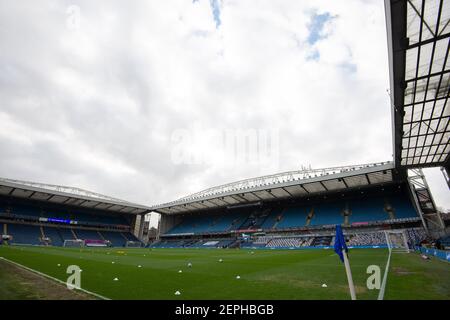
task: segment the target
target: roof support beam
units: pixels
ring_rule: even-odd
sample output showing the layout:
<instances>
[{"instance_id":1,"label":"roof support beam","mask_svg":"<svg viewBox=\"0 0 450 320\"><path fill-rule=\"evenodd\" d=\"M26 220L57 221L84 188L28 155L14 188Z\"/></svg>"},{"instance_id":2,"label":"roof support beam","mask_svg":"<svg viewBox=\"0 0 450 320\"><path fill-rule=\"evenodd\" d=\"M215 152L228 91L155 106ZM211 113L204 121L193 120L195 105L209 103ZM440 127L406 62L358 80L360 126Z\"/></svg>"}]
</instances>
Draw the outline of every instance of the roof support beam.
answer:
<instances>
[{"instance_id":1,"label":"roof support beam","mask_svg":"<svg viewBox=\"0 0 450 320\"><path fill-rule=\"evenodd\" d=\"M16 189L17 188L12 188L8 194L8 196L11 196L12 194Z\"/></svg>"},{"instance_id":2,"label":"roof support beam","mask_svg":"<svg viewBox=\"0 0 450 320\"><path fill-rule=\"evenodd\" d=\"M239 201L239 204L241 201L246 202L250 202L250 201L237 194L233 195L230 195L231 197L237 201Z\"/></svg>"},{"instance_id":3,"label":"roof support beam","mask_svg":"<svg viewBox=\"0 0 450 320\"><path fill-rule=\"evenodd\" d=\"M402 129L404 109L404 91L406 87L404 82L405 76L406 50L408 46L407 31L407 1L399 1L385 0L385 7L388 38L389 67L390 73L390 85L391 107L392 120L393 138L394 162L395 166L399 167L401 163L402 135Z\"/></svg>"},{"instance_id":4,"label":"roof support beam","mask_svg":"<svg viewBox=\"0 0 450 320\"><path fill-rule=\"evenodd\" d=\"M424 45L439 41L440 40L450 37L450 33L446 33L435 37L421 41L418 42L408 46L407 47L406 49L412 49L423 46Z\"/></svg>"},{"instance_id":5,"label":"roof support beam","mask_svg":"<svg viewBox=\"0 0 450 320\"><path fill-rule=\"evenodd\" d=\"M371 185L370 179L369 178L367 174L368 173L364 174L365 177L367 181L368 186L369 185Z\"/></svg>"},{"instance_id":6,"label":"roof support beam","mask_svg":"<svg viewBox=\"0 0 450 320\"><path fill-rule=\"evenodd\" d=\"M287 188L282 187L281 189L283 190L292 197L293 195L287 190L285 189Z\"/></svg>"},{"instance_id":7,"label":"roof support beam","mask_svg":"<svg viewBox=\"0 0 450 320\"><path fill-rule=\"evenodd\" d=\"M324 185L322 181L319 181L319 182L321 185L325 190L325 191L329 191L329 189Z\"/></svg>"},{"instance_id":8,"label":"roof support beam","mask_svg":"<svg viewBox=\"0 0 450 320\"><path fill-rule=\"evenodd\" d=\"M391 91L394 162L397 169L403 166L407 168L411 167L411 158L423 158L430 159L435 166L442 161L441 147L447 143L446 136L449 126L443 126L443 121L447 123L450 117L444 113L447 107L449 93L448 82L450 71L448 67L448 63L450 44L450 32L442 28L442 24L449 25L448 12L444 8L445 0L436 0L431 2L424 0L413 1L409 0L385 0L388 39ZM407 24L411 17L416 20L416 24ZM405 79L405 72L408 67L409 79ZM411 34L411 39L406 38ZM438 109L440 114L435 114Z\"/></svg>"},{"instance_id":9,"label":"roof support beam","mask_svg":"<svg viewBox=\"0 0 450 320\"><path fill-rule=\"evenodd\" d=\"M446 74L450 73L450 70L443 70L443 71L432 73L430 71L430 73L426 75L420 76L416 78L407 79L405 82L407 83L412 82L414 82L427 79L428 80L433 77L446 75ZM430 99L430 102L434 101L434 99ZM422 104L420 103L415 103L418 104ZM445 69L445 66L444 67Z\"/></svg>"},{"instance_id":10,"label":"roof support beam","mask_svg":"<svg viewBox=\"0 0 450 320\"><path fill-rule=\"evenodd\" d=\"M432 70L434 59L436 46L436 42L433 42L433 44L428 73L430 75ZM434 34L438 33L441 15L442 12L443 0L441 0L440 3L437 21L436 29ZM429 84L430 80L430 76L427 79L425 95L424 99L426 99L428 94ZM443 74L440 75L440 76L438 88L435 95L437 96L443 79ZM448 55L448 49L447 52L444 63L442 71L443 73L445 70L445 66ZM425 104L423 104L421 115L421 119L423 122L423 117L425 108ZM420 122L418 132L421 132L421 128L422 122ZM415 148L417 148L419 139L416 140ZM431 128L427 125L427 134ZM433 108L432 114L433 114L436 103L434 103ZM423 154L424 148L423 150L422 148L420 155L421 157ZM429 149L427 155L427 157L430 153L431 149ZM432 143L434 142L434 140L435 136L434 135ZM439 119L438 123L440 123L441 119ZM439 126L436 127L439 128Z\"/></svg>"},{"instance_id":11,"label":"roof support beam","mask_svg":"<svg viewBox=\"0 0 450 320\"><path fill-rule=\"evenodd\" d=\"M427 121L432 121L448 118L450 118L450 115L444 115L446 116L438 117L434 117L427 119L419 120L415 120L411 122L407 122L403 123L406 125L409 124L414 124L419 123L424 121L429 122Z\"/></svg>"},{"instance_id":12,"label":"roof support beam","mask_svg":"<svg viewBox=\"0 0 450 320\"><path fill-rule=\"evenodd\" d=\"M404 107L406 108L410 108L414 105L419 104L423 104L443 100L447 98L444 96L439 96L441 97L431 98L433 99L428 99L412 103L405 104Z\"/></svg>"}]
</instances>

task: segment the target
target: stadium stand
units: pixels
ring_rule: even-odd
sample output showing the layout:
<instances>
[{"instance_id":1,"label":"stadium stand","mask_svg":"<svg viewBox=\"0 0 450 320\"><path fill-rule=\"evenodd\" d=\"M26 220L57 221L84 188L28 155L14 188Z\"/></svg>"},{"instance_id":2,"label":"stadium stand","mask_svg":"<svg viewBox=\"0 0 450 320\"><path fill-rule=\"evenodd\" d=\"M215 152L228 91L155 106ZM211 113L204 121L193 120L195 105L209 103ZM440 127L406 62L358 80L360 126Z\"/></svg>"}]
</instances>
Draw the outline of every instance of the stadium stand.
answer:
<instances>
[{"instance_id":1,"label":"stadium stand","mask_svg":"<svg viewBox=\"0 0 450 320\"><path fill-rule=\"evenodd\" d=\"M127 240L120 232L106 231L100 231L100 232L104 239L109 240L114 247L125 247Z\"/></svg>"},{"instance_id":2,"label":"stadium stand","mask_svg":"<svg viewBox=\"0 0 450 320\"><path fill-rule=\"evenodd\" d=\"M189 216L183 217L182 221L168 232L168 234L198 233L204 233L221 232L238 229L242 227L242 223L248 218L245 213L238 212L236 213L229 213L225 215L199 216Z\"/></svg>"},{"instance_id":3,"label":"stadium stand","mask_svg":"<svg viewBox=\"0 0 450 320\"><path fill-rule=\"evenodd\" d=\"M108 231L90 230L58 227L54 226L42 226L42 233L40 226L25 224L9 223L7 226L7 234L13 236L12 244L25 244L36 245L43 244L40 238L48 238L51 240L48 244L56 246L62 246L65 240L73 240L77 239L86 240L107 240L111 242L112 246L122 247L126 246L127 241L140 242L132 233L123 233L115 231ZM3 233L3 224L0 224L1 229L1 233Z\"/></svg>"},{"instance_id":4,"label":"stadium stand","mask_svg":"<svg viewBox=\"0 0 450 320\"><path fill-rule=\"evenodd\" d=\"M99 231L93 230L86 230L78 229L73 231L76 233L78 239L87 240L104 240L98 232Z\"/></svg>"},{"instance_id":5,"label":"stadium stand","mask_svg":"<svg viewBox=\"0 0 450 320\"><path fill-rule=\"evenodd\" d=\"M74 234L70 228L58 228L59 234L63 241L66 240L72 240L77 239L75 234Z\"/></svg>"},{"instance_id":6,"label":"stadium stand","mask_svg":"<svg viewBox=\"0 0 450 320\"><path fill-rule=\"evenodd\" d=\"M421 242L428 238L428 237L424 229L422 228L416 228L412 229L406 229L409 243L413 245L420 245Z\"/></svg>"},{"instance_id":7,"label":"stadium stand","mask_svg":"<svg viewBox=\"0 0 450 320\"><path fill-rule=\"evenodd\" d=\"M311 220L310 225L330 225L341 224L344 222L342 214L342 210L344 209L345 203L341 202L342 203L336 203L324 204L318 205L314 207L314 215Z\"/></svg>"},{"instance_id":8,"label":"stadium stand","mask_svg":"<svg viewBox=\"0 0 450 320\"><path fill-rule=\"evenodd\" d=\"M264 222L261 226L262 229L267 229L265 230L276 228L279 223L283 217L282 213L282 209L281 209L276 208L271 211Z\"/></svg>"},{"instance_id":9,"label":"stadium stand","mask_svg":"<svg viewBox=\"0 0 450 320\"><path fill-rule=\"evenodd\" d=\"M140 240L131 231L135 222L137 223L136 215L129 213L134 212L141 214L148 212L148 208L80 189L61 186L55 186L0 178L0 234L10 235L13 239L4 243L15 245L44 245L63 246L65 241L79 239L88 241L92 245L110 244L114 246L139 246ZM140 224L141 229L144 224L142 218Z\"/></svg>"},{"instance_id":10,"label":"stadium stand","mask_svg":"<svg viewBox=\"0 0 450 320\"><path fill-rule=\"evenodd\" d=\"M297 237L299 238L276 238L269 241L266 245L266 247L271 248L283 247L287 247L296 248L301 247L304 240L304 238Z\"/></svg>"},{"instance_id":11,"label":"stadium stand","mask_svg":"<svg viewBox=\"0 0 450 320\"><path fill-rule=\"evenodd\" d=\"M156 241L148 245L148 247L155 248L225 248L235 241L234 239L224 239L219 238L211 240L212 239L192 240L162 240Z\"/></svg>"},{"instance_id":12,"label":"stadium stand","mask_svg":"<svg viewBox=\"0 0 450 320\"><path fill-rule=\"evenodd\" d=\"M94 215L81 212L69 212L65 210L45 209L27 205L14 204L8 207L9 209L9 216L13 217L34 219L36 220L40 218L46 218L61 219L74 220L80 223L95 224L125 225L129 222L123 218L113 217L109 217L98 215Z\"/></svg>"},{"instance_id":13,"label":"stadium stand","mask_svg":"<svg viewBox=\"0 0 450 320\"><path fill-rule=\"evenodd\" d=\"M416 221L418 217L410 201L401 195L396 196L391 199L382 196L351 199L347 200L331 201L313 204L309 206L296 206L247 210L240 210L236 212L228 212L221 215L216 213L212 215L205 214L199 215L190 215L182 216L180 222L168 231L165 235L188 234L201 234L227 232L231 230L264 230L271 231L314 227L333 226L337 224L370 223L380 223L394 220L385 207L387 201L392 209L395 220Z\"/></svg>"},{"instance_id":14,"label":"stadium stand","mask_svg":"<svg viewBox=\"0 0 450 320\"><path fill-rule=\"evenodd\" d=\"M332 241L332 237L330 236L317 236L319 237L315 237L311 244L313 246L330 246Z\"/></svg>"},{"instance_id":15,"label":"stadium stand","mask_svg":"<svg viewBox=\"0 0 450 320\"><path fill-rule=\"evenodd\" d=\"M348 246L359 246L380 245L387 245L385 233L381 232L372 232L370 233L360 233L348 236Z\"/></svg>"},{"instance_id":16,"label":"stadium stand","mask_svg":"<svg viewBox=\"0 0 450 320\"><path fill-rule=\"evenodd\" d=\"M122 236L128 241L140 242L140 241L135 235L130 232L121 232Z\"/></svg>"},{"instance_id":17,"label":"stadium stand","mask_svg":"<svg viewBox=\"0 0 450 320\"><path fill-rule=\"evenodd\" d=\"M417 214L411 202L407 200L407 199L403 197L398 197L400 198L392 198L391 201L394 211L394 215L396 219L415 217L417 217Z\"/></svg>"},{"instance_id":18,"label":"stadium stand","mask_svg":"<svg viewBox=\"0 0 450 320\"><path fill-rule=\"evenodd\" d=\"M349 217L350 219L350 223L356 222L377 221L381 221L386 220L390 218L388 214L384 210L384 202L383 198L374 198L376 199L358 200L352 201L350 207L351 213Z\"/></svg>"},{"instance_id":19,"label":"stadium stand","mask_svg":"<svg viewBox=\"0 0 450 320\"><path fill-rule=\"evenodd\" d=\"M45 236L49 238L50 238L50 244L56 246L62 246L64 241L63 240L59 231L56 227L43 227L44 233Z\"/></svg>"},{"instance_id":20,"label":"stadium stand","mask_svg":"<svg viewBox=\"0 0 450 320\"><path fill-rule=\"evenodd\" d=\"M442 237L438 239L440 243L441 248L445 250L449 250L450 246L450 235L448 235L443 237Z\"/></svg>"},{"instance_id":21,"label":"stadium stand","mask_svg":"<svg viewBox=\"0 0 450 320\"><path fill-rule=\"evenodd\" d=\"M261 232L269 234L280 232L286 232L286 236L306 235L308 230L312 230L316 233L321 230L334 229L335 224L341 224L355 233L367 230L374 231L390 226L391 229L420 227L422 223L415 206L407 182L391 182L386 185L375 187L368 186L366 182L386 181L381 179L392 179L392 174L388 174L388 170L380 170L374 177L364 176L357 178L345 178L346 187L350 188L359 182L365 185L364 189L350 189L344 193L332 192L333 188L337 188L339 179L331 184L325 181L321 187L317 182L313 188L312 183L303 189L303 197L298 197L291 194L295 188L280 190L275 194L269 186L264 192L256 191L252 194L244 189L242 194L237 194L223 201L247 200L252 204L230 205L225 208L205 209L200 212L194 208L203 204L195 198L188 200L196 204L184 213L186 209L175 212L170 212L175 202L168 205L161 205L162 220L169 221L162 229L160 237L175 240L179 237L207 237L213 233L220 237L227 235L235 236L239 239L241 233L251 234ZM241 246L259 246L260 242L253 240L241 242ZM325 186L328 190L316 196L309 196L316 188L324 190ZM350 167L348 175L358 175ZM284 198L273 200L274 196L281 196L284 192ZM323 239L322 245L326 245L331 239ZM272 242L274 246L278 246L276 242ZM323 177L324 180L333 178ZM345 182L340 178L341 184ZM289 191L289 197L285 197ZM316 239L314 244L320 240Z\"/></svg>"},{"instance_id":22,"label":"stadium stand","mask_svg":"<svg viewBox=\"0 0 450 320\"><path fill-rule=\"evenodd\" d=\"M300 235L298 236L261 236L255 238L250 241L244 242L240 247L249 248L259 248L263 247L272 248L290 248L313 247L326 247L334 245L334 237L330 235L322 235L310 236ZM361 246L378 246L387 245L386 236L384 231L372 231L368 232L351 233L346 235L347 242L348 246L352 246L356 247ZM424 228L411 228L409 229L405 229L411 249L427 237Z\"/></svg>"},{"instance_id":23,"label":"stadium stand","mask_svg":"<svg viewBox=\"0 0 450 320\"><path fill-rule=\"evenodd\" d=\"M308 213L308 208L304 207L299 207L295 208L289 208L284 210L280 213L278 222L271 227L274 229L292 228L295 227L303 226L306 224L306 220Z\"/></svg>"},{"instance_id":24,"label":"stadium stand","mask_svg":"<svg viewBox=\"0 0 450 320\"><path fill-rule=\"evenodd\" d=\"M13 223L9 223L7 226L8 234L13 236L11 243L16 244L26 244L37 245L41 244L40 238L42 237L41 235L40 228L37 226L17 224Z\"/></svg>"}]
</instances>

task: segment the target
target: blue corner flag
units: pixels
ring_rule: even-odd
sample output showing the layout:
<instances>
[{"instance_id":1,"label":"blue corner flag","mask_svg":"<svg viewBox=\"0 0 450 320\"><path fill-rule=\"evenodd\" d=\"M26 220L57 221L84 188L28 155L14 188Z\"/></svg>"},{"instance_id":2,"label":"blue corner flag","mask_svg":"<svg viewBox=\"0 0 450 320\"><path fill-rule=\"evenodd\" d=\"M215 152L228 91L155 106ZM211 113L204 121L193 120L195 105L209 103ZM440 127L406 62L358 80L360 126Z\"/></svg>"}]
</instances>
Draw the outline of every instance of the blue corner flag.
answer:
<instances>
[{"instance_id":1,"label":"blue corner flag","mask_svg":"<svg viewBox=\"0 0 450 320\"><path fill-rule=\"evenodd\" d=\"M347 248L341 225L336 225L336 233L334 247L335 252L338 254L342 262L344 262L346 272L348 281L351 298L352 300L356 300L355 288L353 282L350 266L349 262L347 258L347 254L344 255L343 251L348 252L348 248Z\"/></svg>"},{"instance_id":2,"label":"blue corner flag","mask_svg":"<svg viewBox=\"0 0 450 320\"><path fill-rule=\"evenodd\" d=\"M339 256L342 262L344 262L344 258L343 255L342 250L345 250L345 252L348 252L348 248L347 248L344 236L342 230L341 225L336 225L336 233L334 246L334 250Z\"/></svg>"}]
</instances>

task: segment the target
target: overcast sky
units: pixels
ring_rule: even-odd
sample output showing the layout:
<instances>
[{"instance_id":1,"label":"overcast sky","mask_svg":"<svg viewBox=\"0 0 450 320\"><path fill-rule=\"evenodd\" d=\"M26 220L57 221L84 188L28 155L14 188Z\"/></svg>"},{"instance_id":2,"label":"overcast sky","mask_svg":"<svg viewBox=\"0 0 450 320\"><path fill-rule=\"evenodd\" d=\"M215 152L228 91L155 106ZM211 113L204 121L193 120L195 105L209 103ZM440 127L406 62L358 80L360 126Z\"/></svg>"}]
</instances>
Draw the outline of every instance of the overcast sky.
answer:
<instances>
[{"instance_id":1,"label":"overcast sky","mask_svg":"<svg viewBox=\"0 0 450 320\"><path fill-rule=\"evenodd\" d=\"M48 1L0 0L0 176L11 178L75 186L148 205L169 201L205 188L240 179L297 169L308 164L315 168L392 160L392 153L386 30L383 0L305 0L299 1L245 0L91 1ZM450 198L439 169L427 171L438 204L450 209ZM243 134L259 142L243 154L235 143Z\"/></svg>"}]
</instances>

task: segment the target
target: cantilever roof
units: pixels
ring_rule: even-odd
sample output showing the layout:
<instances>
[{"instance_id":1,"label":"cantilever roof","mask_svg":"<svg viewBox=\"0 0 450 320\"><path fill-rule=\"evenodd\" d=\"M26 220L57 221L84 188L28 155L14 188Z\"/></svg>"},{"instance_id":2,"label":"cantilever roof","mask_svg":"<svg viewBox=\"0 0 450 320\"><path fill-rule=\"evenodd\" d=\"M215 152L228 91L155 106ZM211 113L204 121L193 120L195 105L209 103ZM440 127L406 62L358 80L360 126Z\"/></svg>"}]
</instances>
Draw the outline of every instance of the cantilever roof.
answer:
<instances>
[{"instance_id":1,"label":"cantilever roof","mask_svg":"<svg viewBox=\"0 0 450 320\"><path fill-rule=\"evenodd\" d=\"M177 214L198 211L204 209L209 209L266 201L299 197L353 188L390 183L394 181L394 164L389 162L319 169L311 169L281 173L273 175L243 180L208 189L172 202L150 207L154 211L166 214Z\"/></svg>"},{"instance_id":2,"label":"cantilever roof","mask_svg":"<svg viewBox=\"0 0 450 320\"><path fill-rule=\"evenodd\" d=\"M448 163L450 150L450 108L448 102L450 87L450 60L449 56L450 38L450 0L385 0L389 53L390 74L394 140L395 165L409 168L414 167L439 166Z\"/></svg>"},{"instance_id":3,"label":"cantilever roof","mask_svg":"<svg viewBox=\"0 0 450 320\"><path fill-rule=\"evenodd\" d=\"M93 192L73 187L62 186L25 181L16 180L4 178L0 178L0 195L5 195L36 200L44 201L52 203L72 205L87 208L92 208L116 212L132 214L142 214L150 211L148 207Z\"/></svg>"}]
</instances>

